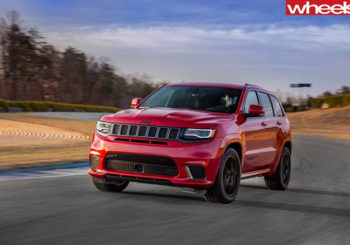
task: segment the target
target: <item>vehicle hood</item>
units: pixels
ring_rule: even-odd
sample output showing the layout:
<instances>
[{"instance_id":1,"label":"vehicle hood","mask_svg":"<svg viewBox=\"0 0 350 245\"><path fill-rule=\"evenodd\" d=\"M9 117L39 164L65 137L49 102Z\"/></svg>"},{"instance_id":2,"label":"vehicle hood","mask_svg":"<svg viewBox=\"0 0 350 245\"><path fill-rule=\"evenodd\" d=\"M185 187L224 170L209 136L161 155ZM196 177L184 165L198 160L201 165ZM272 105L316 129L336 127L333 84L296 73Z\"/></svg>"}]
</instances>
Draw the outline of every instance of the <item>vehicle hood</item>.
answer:
<instances>
[{"instance_id":1,"label":"vehicle hood","mask_svg":"<svg viewBox=\"0 0 350 245\"><path fill-rule=\"evenodd\" d=\"M121 111L114 114L105 116L101 118L101 120L110 122L132 124L143 124L160 126L187 127L192 127L199 124L218 124L226 122L233 119L233 114L218 113L185 109L154 108L148 108L146 109L130 109Z\"/></svg>"}]
</instances>

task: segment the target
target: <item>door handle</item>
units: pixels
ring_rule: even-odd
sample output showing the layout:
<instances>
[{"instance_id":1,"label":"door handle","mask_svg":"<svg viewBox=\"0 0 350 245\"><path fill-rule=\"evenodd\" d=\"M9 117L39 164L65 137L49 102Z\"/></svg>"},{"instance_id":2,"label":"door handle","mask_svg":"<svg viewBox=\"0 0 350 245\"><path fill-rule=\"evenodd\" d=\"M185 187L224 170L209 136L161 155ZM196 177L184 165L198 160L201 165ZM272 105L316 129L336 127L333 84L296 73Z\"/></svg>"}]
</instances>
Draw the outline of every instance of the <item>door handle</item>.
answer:
<instances>
[{"instance_id":1,"label":"door handle","mask_svg":"<svg viewBox=\"0 0 350 245\"><path fill-rule=\"evenodd\" d=\"M282 122L278 121L277 120L277 125L282 125Z\"/></svg>"},{"instance_id":2,"label":"door handle","mask_svg":"<svg viewBox=\"0 0 350 245\"><path fill-rule=\"evenodd\" d=\"M266 125L267 127L267 123L266 122L262 122L261 125L265 127Z\"/></svg>"}]
</instances>

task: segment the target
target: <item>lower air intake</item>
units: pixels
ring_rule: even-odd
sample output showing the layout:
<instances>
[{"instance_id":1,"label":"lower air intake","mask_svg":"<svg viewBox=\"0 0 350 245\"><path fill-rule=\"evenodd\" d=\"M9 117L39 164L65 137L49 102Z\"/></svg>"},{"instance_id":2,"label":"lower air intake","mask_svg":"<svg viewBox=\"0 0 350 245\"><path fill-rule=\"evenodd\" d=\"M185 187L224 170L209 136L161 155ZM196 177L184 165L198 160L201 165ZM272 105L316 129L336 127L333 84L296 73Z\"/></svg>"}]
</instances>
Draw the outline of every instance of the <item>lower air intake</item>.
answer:
<instances>
[{"instance_id":1,"label":"lower air intake","mask_svg":"<svg viewBox=\"0 0 350 245\"><path fill-rule=\"evenodd\" d=\"M90 155L89 162L90 168L92 169L96 169L98 168L99 160L100 162L100 157L95 155Z\"/></svg>"},{"instance_id":2,"label":"lower air intake","mask_svg":"<svg viewBox=\"0 0 350 245\"><path fill-rule=\"evenodd\" d=\"M105 169L123 172L135 173L156 175L169 176L177 176L178 172L176 165L170 158L149 156L113 153L106 156L105 165Z\"/></svg>"},{"instance_id":3,"label":"lower air intake","mask_svg":"<svg viewBox=\"0 0 350 245\"><path fill-rule=\"evenodd\" d=\"M188 168L191 174L192 178L192 179L196 180L205 179L205 177L206 177L204 168L201 166L188 166Z\"/></svg>"}]
</instances>

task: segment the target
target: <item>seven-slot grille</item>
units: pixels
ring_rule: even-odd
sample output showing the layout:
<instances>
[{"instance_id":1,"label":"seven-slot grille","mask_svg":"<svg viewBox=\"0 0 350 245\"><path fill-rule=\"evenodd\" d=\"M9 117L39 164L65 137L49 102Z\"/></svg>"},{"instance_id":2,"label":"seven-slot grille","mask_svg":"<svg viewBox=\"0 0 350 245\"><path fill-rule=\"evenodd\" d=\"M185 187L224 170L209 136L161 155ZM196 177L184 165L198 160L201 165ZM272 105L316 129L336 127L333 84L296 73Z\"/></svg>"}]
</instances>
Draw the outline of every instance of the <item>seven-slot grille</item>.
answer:
<instances>
[{"instance_id":1,"label":"seven-slot grille","mask_svg":"<svg viewBox=\"0 0 350 245\"><path fill-rule=\"evenodd\" d=\"M125 124L114 124L113 129L113 135L120 136L138 137L149 138L162 139L171 140L175 140L178 138L180 130L179 128L162 127L158 126L135 125Z\"/></svg>"}]
</instances>

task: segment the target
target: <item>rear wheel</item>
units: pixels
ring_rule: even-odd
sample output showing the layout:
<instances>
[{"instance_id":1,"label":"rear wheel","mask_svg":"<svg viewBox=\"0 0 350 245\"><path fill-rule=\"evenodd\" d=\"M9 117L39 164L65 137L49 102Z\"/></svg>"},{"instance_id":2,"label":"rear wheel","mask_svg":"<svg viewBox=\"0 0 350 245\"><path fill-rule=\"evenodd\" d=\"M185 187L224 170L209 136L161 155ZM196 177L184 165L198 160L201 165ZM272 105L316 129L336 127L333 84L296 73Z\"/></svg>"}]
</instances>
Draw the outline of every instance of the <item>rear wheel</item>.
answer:
<instances>
[{"instance_id":1,"label":"rear wheel","mask_svg":"<svg viewBox=\"0 0 350 245\"><path fill-rule=\"evenodd\" d=\"M214 184L211 188L207 190L206 196L208 200L215 202L228 203L232 202L236 197L239 189L241 173L240 163L240 159L237 153L234 149L229 148L225 153L221 161L218 173Z\"/></svg>"},{"instance_id":2,"label":"rear wheel","mask_svg":"<svg viewBox=\"0 0 350 245\"><path fill-rule=\"evenodd\" d=\"M269 177L265 177L265 183L268 188L276 190L286 190L288 186L290 178L291 172L291 156L290 152L288 148L284 148L282 152L278 167L273 175Z\"/></svg>"},{"instance_id":3,"label":"rear wheel","mask_svg":"<svg viewBox=\"0 0 350 245\"><path fill-rule=\"evenodd\" d=\"M103 182L103 180L98 178L92 177L92 180L94 185L98 190L110 192L120 192L122 191L128 186L129 182L127 181L121 181L115 184L107 184Z\"/></svg>"}]
</instances>

